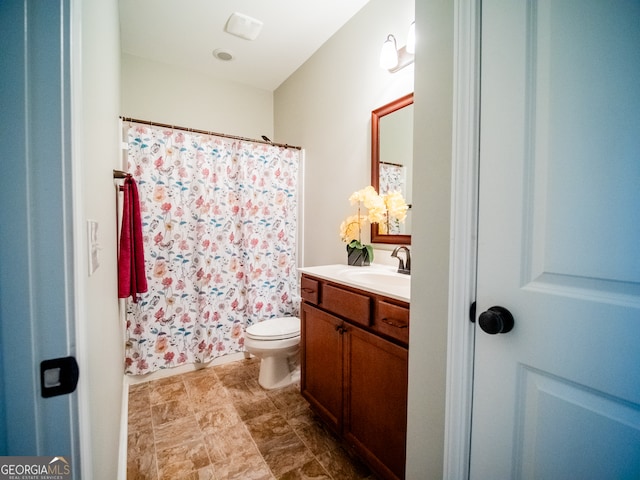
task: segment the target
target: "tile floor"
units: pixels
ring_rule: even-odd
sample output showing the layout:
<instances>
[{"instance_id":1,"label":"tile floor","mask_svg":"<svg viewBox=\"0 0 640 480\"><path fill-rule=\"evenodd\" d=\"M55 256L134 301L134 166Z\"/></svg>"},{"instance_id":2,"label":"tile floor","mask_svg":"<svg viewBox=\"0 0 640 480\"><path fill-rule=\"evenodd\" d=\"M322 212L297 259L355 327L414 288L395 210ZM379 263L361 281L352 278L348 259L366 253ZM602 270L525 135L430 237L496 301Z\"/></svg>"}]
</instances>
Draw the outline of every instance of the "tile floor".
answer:
<instances>
[{"instance_id":1,"label":"tile floor","mask_svg":"<svg viewBox=\"0 0 640 480\"><path fill-rule=\"evenodd\" d=\"M129 396L127 479L171 480L184 479L219 480L234 479L246 480L299 479L330 480L375 479L368 469L355 459L351 458L311 411L308 404L299 393L299 385L272 391L263 390L257 383L259 360L251 359L226 364L181 375L130 386Z\"/></svg>"}]
</instances>

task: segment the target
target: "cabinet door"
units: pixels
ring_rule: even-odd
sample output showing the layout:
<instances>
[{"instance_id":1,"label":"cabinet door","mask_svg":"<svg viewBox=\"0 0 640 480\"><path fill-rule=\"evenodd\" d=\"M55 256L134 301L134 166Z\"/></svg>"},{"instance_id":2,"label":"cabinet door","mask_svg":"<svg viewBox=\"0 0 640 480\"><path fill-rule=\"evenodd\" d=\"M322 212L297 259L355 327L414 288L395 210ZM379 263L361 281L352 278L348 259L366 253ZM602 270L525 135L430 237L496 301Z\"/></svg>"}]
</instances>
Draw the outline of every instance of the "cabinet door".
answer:
<instances>
[{"instance_id":1,"label":"cabinet door","mask_svg":"<svg viewBox=\"0 0 640 480\"><path fill-rule=\"evenodd\" d=\"M345 362L346 374L345 385L349 386L346 395L346 408L344 423L344 436L358 451L384 478L395 479L404 479L406 445L408 354L406 349L358 328L348 327L348 333L345 337Z\"/></svg>"},{"instance_id":2,"label":"cabinet door","mask_svg":"<svg viewBox=\"0 0 640 480\"><path fill-rule=\"evenodd\" d=\"M343 413L343 338L340 327L344 324L340 319L307 304L303 304L301 318L301 390L302 394L331 427L339 434L342 423Z\"/></svg>"}]
</instances>

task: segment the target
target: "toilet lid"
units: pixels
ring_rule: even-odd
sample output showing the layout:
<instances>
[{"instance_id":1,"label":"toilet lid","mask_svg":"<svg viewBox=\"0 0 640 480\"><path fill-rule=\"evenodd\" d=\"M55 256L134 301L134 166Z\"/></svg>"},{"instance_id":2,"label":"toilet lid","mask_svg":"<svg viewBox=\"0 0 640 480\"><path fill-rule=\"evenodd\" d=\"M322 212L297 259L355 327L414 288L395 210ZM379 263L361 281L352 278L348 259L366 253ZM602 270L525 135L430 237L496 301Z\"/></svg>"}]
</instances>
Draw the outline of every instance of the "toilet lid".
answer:
<instances>
[{"instance_id":1,"label":"toilet lid","mask_svg":"<svg viewBox=\"0 0 640 480\"><path fill-rule=\"evenodd\" d=\"M277 318L266 320L250 326L246 329L246 333L249 338L265 340L278 340L290 338L300 335L300 319L297 317L281 317Z\"/></svg>"}]
</instances>

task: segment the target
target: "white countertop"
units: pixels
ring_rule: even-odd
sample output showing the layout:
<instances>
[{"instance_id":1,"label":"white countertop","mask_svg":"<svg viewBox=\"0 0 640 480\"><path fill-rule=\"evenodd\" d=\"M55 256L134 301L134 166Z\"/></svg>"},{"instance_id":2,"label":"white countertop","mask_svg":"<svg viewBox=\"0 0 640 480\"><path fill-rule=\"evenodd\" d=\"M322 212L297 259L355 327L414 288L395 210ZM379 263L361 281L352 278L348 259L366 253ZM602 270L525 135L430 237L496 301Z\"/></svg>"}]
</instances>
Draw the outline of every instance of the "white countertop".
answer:
<instances>
[{"instance_id":1,"label":"white countertop","mask_svg":"<svg viewBox=\"0 0 640 480\"><path fill-rule=\"evenodd\" d=\"M410 303L410 276L397 273L397 269L386 265L352 266L341 264L335 264L297 268L299 272L308 274L320 278L385 296Z\"/></svg>"}]
</instances>

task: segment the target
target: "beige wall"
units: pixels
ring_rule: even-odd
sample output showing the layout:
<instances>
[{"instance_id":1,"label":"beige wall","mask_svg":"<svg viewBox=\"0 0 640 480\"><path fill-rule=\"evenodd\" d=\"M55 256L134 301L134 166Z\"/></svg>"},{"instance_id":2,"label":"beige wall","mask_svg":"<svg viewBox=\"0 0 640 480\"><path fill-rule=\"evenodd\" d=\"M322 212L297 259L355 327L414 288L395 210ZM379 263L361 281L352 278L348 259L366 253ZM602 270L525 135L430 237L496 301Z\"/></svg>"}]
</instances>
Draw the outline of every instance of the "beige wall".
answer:
<instances>
[{"instance_id":1,"label":"beige wall","mask_svg":"<svg viewBox=\"0 0 640 480\"><path fill-rule=\"evenodd\" d=\"M80 135L78 156L74 159L82 175L81 192L76 192L82 203L79 229L82 238L86 243L86 218L99 222L100 266L92 276L88 276L87 269L82 269L79 281L85 294L84 313L79 320L79 349L82 353L80 365L81 421L83 447L90 443L90 458L83 449L83 478L111 480L117 477L123 378L123 341L118 315L118 305L116 285L116 205L112 169L118 166L119 150L118 109L120 90L119 30L117 0L82 0L81 5L82 38L81 61L82 94L79 109L81 120L74 131L74 135ZM87 247L85 243L76 247L77 261L86 265Z\"/></svg>"},{"instance_id":2,"label":"beige wall","mask_svg":"<svg viewBox=\"0 0 640 480\"><path fill-rule=\"evenodd\" d=\"M268 91L254 88L231 82L213 79L199 73L185 70L130 55L124 54L122 58L122 90L120 114L124 116L174 125L257 139L264 135L273 139L273 94Z\"/></svg>"},{"instance_id":3,"label":"beige wall","mask_svg":"<svg viewBox=\"0 0 640 480\"><path fill-rule=\"evenodd\" d=\"M443 476L444 423L446 392L446 363L450 226L453 64L453 3L449 0L434 0L427 2L416 2L416 23L418 32L425 32L418 39L416 66L414 152L414 201L415 207L413 247L411 326L409 353L409 377L407 478L439 479Z\"/></svg>"},{"instance_id":4,"label":"beige wall","mask_svg":"<svg viewBox=\"0 0 640 480\"><path fill-rule=\"evenodd\" d=\"M387 0L371 0L365 7L328 41L299 69L274 92L275 141L304 146L305 152L304 265L313 265L346 262L345 245L339 239L339 226L346 216L356 213L350 205L348 199L351 193L370 184L370 121L371 111L413 90L413 64L393 75L378 66L380 47L390 32L396 36L399 46L405 44L408 28L414 17L414 0L401 0L391 3ZM376 254L376 260L382 260L382 255Z\"/></svg>"}]
</instances>

